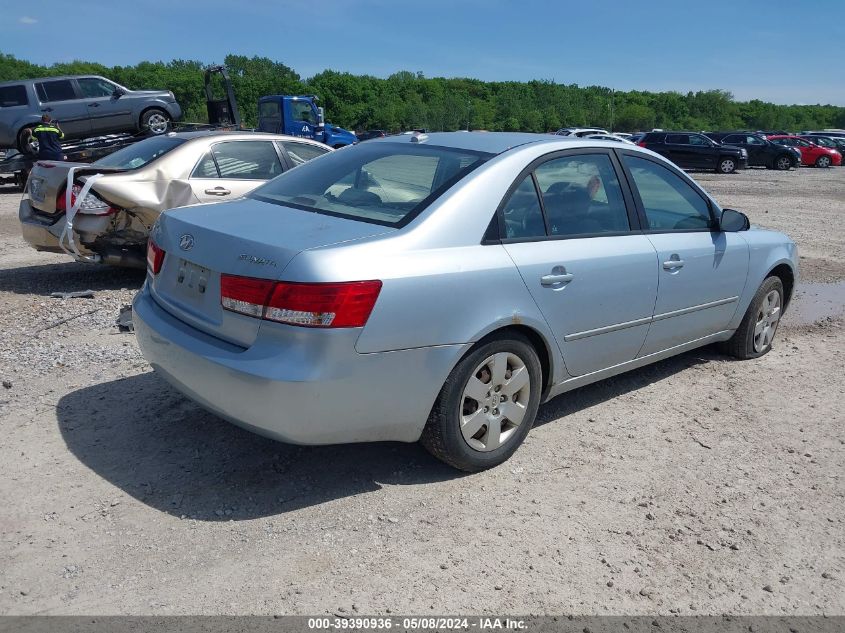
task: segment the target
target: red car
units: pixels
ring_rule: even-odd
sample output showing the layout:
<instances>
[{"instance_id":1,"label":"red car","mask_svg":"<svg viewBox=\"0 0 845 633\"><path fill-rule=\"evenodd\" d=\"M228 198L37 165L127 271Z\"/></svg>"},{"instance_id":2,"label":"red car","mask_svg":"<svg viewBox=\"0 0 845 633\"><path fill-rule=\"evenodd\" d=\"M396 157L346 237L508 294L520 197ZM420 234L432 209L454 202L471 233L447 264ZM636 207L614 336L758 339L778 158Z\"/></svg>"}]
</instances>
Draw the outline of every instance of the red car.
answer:
<instances>
[{"instance_id":1,"label":"red car","mask_svg":"<svg viewBox=\"0 0 845 633\"><path fill-rule=\"evenodd\" d=\"M807 166L828 167L832 165L838 166L842 164L842 155L837 151L827 147L823 147L800 137L791 135L771 135L766 137L771 141L778 144L796 148L800 151L802 164Z\"/></svg>"}]
</instances>

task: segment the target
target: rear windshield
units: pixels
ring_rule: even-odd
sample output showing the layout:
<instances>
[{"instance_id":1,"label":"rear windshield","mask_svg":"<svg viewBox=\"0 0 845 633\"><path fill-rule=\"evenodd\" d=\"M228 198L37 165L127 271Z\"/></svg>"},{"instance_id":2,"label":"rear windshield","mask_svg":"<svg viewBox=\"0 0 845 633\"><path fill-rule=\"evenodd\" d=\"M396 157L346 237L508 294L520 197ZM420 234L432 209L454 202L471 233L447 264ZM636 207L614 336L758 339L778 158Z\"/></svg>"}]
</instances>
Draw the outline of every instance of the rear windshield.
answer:
<instances>
[{"instance_id":1,"label":"rear windshield","mask_svg":"<svg viewBox=\"0 0 845 633\"><path fill-rule=\"evenodd\" d=\"M123 148L96 161L92 164L97 166L124 169L136 169L144 166L159 158L184 143L185 139L164 136L146 139Z\"/></svg>"},{"instance_id":2,"label":"rear windshield","mask_svg":"<svg viewBox=\"0 0 845 633\"><path fill-rule=\"evenodd\" d=\"M409 222L434 200L468 173L490 158L490 154L440 147L401 143L370 143L332 152L316 161L306 163L280 176L255 190L249 197L315 212L390 226L401 227Z\"/></svg>"}]
</instances>

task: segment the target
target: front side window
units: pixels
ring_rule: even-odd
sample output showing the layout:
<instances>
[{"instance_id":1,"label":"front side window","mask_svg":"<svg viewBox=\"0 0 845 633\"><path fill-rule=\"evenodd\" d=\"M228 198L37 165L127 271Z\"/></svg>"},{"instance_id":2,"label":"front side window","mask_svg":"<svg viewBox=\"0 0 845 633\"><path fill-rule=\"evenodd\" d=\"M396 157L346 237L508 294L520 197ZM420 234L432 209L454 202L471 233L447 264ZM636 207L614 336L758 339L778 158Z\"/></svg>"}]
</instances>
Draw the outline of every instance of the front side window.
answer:
<instances>
[{"instance_id":1,"label":"front side window","mask_svg":"<svg viewBox=\"0 0 845 633\"><path fill-rule=\"evenodd\" d=\"M554 159L542 164L536 169L535 174L541 193L550 235L567 236L621 232L628 231L630 226L621 187L609 156L605 154L585 154Z\"/></svg>"},{"instance_id":2,"label":"front side window","mask_svg":"<svg viewBox=\"0 0 845 633\"><path fill-rule=\"evenodd\" d=\"M221 178L231 179L269 180L282 173L282 167L275 149L273 143L269 141L228 141L213 145L213 153Z\"/></svg>"},{"instance_id":3,"label":"front side window","mask_svg":"<svg viewBox=\"0 0 845 633\"><path fill-rule=\"evenodd\" d=\"M23 85L13 85L11 86L0 87L0 108L27 105L28 101L26 87Z\"/></svg>"},{"instance_id":4,"label":"front side window","mask_svg":"<svg viewBox=\"0 0 845 633\"><path fill-rule=\"evenodd\" d=\"M184 139L165 136L146 139L123 148L96 161L92 164L97 166L124 169L135 169L146 165L166 154L185 142Z\"/></svg>"},{"instance_id":5,"label":"front side window","mask_svg":"<svg viewBox=\"0 0 845 633\"><path fill-rule=\"evenodd\" d=\"M59 101L72 100L77 98L72 84L70 80L56 80L54 81L45 81L37 84L37 91L42 102L55 102Z\"/></svg>"},{"instance_id":6,"label":"front side window","mask_svg":"<svg viewBox=\"0 0 845 633\"><path fill-rule=\"evenodd\" d=\"M85 78L77 80L81 93L84 98L96 98L111 97L114 92L116 86L103 79L95 78Z\"/></svg>"},{"instance_id":7,"label":"front side window","mask_svg":"<svg viewBox=\"0 0 845 633\"><path fill-rule=\"evenodd\" d=\"M791 140L793 145L796 146L800 147L804 147L806 148L811 146L812 144L806 141L799 139L788 139Z\"/></svg>"},{"instance_id":8,"label":"front side window","mask_svg":"<svg viewBox=\"0 0 845 633\"><path fill-rule=\"evenodd\" d=\"M472 151L406 143L377 143L360 145L353 148L329 153L318 161L310 161L257 189L249 196L265 201L321 213L392 226L402 226L410 221L430 203L473 169L485 161L491 155Z\"/></svg>"},{"instance_id":9,"label":"front side window","mask_svg":"<svg viewBox=\"0 0 845 633\"><path fill-rule=\"evenodd\" d=\"M704 136L698 135L692 135L692 134L688 136L690 145L699 146L711 147L713 145Z\"/></svg>"},{"instance_id":10,"label":"front side window","mask_svg":"<svg viewBox=\"0 0 845 633\"><path fill-rule=\"evenodd\" d=\"M671 144L682 144L686 145L690 143L689 135L685 134L667 134L665 142Z\"/></svg>"},{"instance_id":11,"label":"front side window","mask_svg":"<svg viewBox=\"0 0 845 633\"><path fill-rule=\"evenodd\" d=\"M286 153L295 167L312 159L329 152L328 148L323 148L316 145L290 141L285 141L280 143Z\"/></svg>"},{"instance_id":12,"label":"front side window","mask_svg":"<svg viewBox=\"0 0 845 633\"><path fill-rule=\"evenodd\" d=\"M293 119L297 121L304 121L309 123L316 124L317 122L311 103L306 101L291 101L291 110L293 115Z\"/></svg>"},{"instance_id":13,"label":"front side window","mask_svg":"<svg viewBox=\"0 0 845 633\"><path fill-rule=\"evenodd\" d=\"M511 194L503 207L504 231L506 239L514 239L538 237L546 237L546 231L542 211L532 175L528 174Z\"/></svg>"},{"instance_id":14,"label":"front side window","mask_svg":"<svg viewBox=\"0 0 845 633\"><path fill-rule=\"evenodd\" d=\"M709 229L712 225L708 202L684 180L669 169L652 161L626 154L623 159L631 173L642 202L649 229L657 231L696 230Z\"/></svg>"},{"instance_id":15,"label":"front side window","mask_svg":"<svg viewBox=\"0 0 845 633\"><path fill-rule=\"evenodd\" d=\"M765 142L760 138L756 136L750 136L750 135L745 137L745 143L749 145L765 145Z\"/></svg>"}]
</instances>

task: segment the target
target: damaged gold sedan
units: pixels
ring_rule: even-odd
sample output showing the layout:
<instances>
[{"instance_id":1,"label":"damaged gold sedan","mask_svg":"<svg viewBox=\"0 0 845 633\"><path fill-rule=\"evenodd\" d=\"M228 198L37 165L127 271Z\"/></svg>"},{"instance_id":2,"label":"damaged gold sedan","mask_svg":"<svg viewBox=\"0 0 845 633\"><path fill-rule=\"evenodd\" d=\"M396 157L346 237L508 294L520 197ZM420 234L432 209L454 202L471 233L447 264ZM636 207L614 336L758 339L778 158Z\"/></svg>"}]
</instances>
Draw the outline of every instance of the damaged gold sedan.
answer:
<instances>
[{"instance_id":1,"label":"damaged gold sedan","mask_svg":"<svg viewBox=\"0 0 845 633\"><path fill-rule=\"evenodd\" d=\"M40 161L33 167L20 204L19 215L24 239L37 250L68 254L80 261L144 268L147 239L154 222L164 210L193 204L227 200L243 196L261 184L302 163L332 151L328 146L303 138L260 133L203 131L169 134L144 140L119 150L91 164Z\"/></svg>"}]
</instances>

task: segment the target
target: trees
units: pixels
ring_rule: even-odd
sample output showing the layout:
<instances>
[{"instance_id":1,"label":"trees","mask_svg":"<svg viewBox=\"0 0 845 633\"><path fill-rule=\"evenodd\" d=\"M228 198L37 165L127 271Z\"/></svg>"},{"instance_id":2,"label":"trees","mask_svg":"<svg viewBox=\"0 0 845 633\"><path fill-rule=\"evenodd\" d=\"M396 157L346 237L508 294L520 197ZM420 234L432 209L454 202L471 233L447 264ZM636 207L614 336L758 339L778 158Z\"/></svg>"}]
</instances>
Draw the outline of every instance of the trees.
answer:
<instances>
[{"instance_id":1,"label":"trees","mask_svg":"<svg viewBox=\"0 0 845 633\"><path fill-rule=\"evenodd\" d=\"M331 122L354 130L381 129L396 131L419 127L440 130L471 129L547 132L566 126L592 125L620 130L679 129L803 129L845 126L845 108L828 105L777 105L756 100L739 103L725 90L706 90L681 94L676 92L616 91L600 86L562 85L549 80L485 82L469 78L427 78L420 72L400 71L384 78L325 70L304 81L291 67L265 57L228 55L223 60L229 71L245 126L257 125L257 101L260 96L275 94L318 94ZM42 66L0 52L0 81L64 74L101 74L133 89L158 88L171 89L182 106L185 120L203 122L206 117L203 71L205 63L193 60L142 62L134 66L110 66L82 61Z\"/></svg>"}]
</instances>

